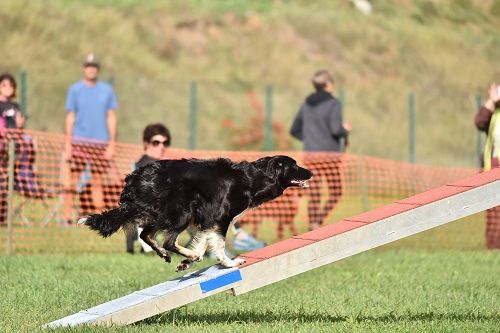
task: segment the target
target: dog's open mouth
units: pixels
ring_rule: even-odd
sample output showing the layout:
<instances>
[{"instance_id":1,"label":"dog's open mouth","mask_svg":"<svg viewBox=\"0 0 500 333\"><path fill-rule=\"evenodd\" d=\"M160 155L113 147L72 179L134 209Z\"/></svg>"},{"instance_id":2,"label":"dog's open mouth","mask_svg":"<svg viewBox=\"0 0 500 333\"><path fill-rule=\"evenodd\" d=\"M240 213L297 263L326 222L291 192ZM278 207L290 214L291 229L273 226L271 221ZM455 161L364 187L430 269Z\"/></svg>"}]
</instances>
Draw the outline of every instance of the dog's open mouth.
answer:
<instances>
[{"instance_id":1,"label":"dog's open mouth","mask_svg":"<svg viewBox=\"0 0 500 333\"><path fill-rule=\"evenodd\" d=\"M291 180L291 184L293 184L299 187L306 188L310 187L309 186L308 181L306 180Z\"/></svg>"}]
</instances>

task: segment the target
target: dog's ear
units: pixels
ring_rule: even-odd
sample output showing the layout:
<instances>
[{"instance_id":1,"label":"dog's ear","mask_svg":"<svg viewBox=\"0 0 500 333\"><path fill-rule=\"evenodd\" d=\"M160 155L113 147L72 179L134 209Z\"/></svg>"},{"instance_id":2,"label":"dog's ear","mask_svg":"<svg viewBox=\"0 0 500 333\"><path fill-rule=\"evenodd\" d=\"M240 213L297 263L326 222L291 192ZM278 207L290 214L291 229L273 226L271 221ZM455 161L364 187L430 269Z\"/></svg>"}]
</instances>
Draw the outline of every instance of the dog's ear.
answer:
<instances>
[{"instance_id":1,"label":"dog's ear","mask_svg":"<svg viewBox=\"0 0 500 333\"><path fill-rule=\"evenodd\" d=\"M267 157L261 158L257 160L254 162L254 166L261 171L267 176L272 178L276 178L277 174L279 167L283 166L283 164L280 160L278 156L273 156L275 157Z\"/></svg>"},{"instance_id":2,"label":"dog's ear","mask_svg":"<svg viewBox=\"0 0 500 333\"><path fill-rule=\"evenodd\" d=\"M264 158L260 158L252 163L256 168L264 172L266 171L270 160L273 158L271 157L262 157Z\"/></svg>"}]
</instances>

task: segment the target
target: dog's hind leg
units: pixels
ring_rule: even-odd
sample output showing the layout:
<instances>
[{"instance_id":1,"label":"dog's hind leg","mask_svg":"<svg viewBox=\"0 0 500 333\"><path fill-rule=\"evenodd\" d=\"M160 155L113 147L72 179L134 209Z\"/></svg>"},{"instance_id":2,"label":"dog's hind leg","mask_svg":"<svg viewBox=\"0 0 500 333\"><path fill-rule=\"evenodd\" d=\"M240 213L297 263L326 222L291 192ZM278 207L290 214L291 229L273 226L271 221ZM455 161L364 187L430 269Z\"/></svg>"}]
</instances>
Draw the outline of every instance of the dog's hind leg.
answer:
<instances>
[{"instance_id":1,"label":"dog's hind leg","mask_svg":"<svg viewBox=\"0 0 500 333\"><path fill-rule=\"evenodd\" d=\"M231 259L226 255L225 246L226 239L219 231L214 229L215 230L207 230L206 232L208 243L208 245L215 255L218 260L223 266L228 267L234 267L245 263L245 260L241 258Z\"/></svg>"},{"instance_id":2,"label":"dog's hind leg","mask_svg":"<svg viewBox=\"0 0 500 333\"><path fill-rule=\"evenodd\" d=\"M208 244L208 242L207 233L203 231L198 231L193 235L193 239L190 245L191 248L196 254L199 258L200 262L202 260L207 248Z\"/></svg>"},{"instance_id":3,"label":"dog's hind leg","mask_svg":"<svg viewBox=\"0 0 500 333\"><path fill-rule=\"evenodd\" d=\"M194 234L190 245L191 249L198 257L196 261L202 261L208 244L207 234L202 231L198 231ZM178 264L176 271L182 271L188 269L191 265L193 261L189 259L185 259Z\"/></svg>"},{"instance_id":4,"label":"dog's hind leg","mask_svg":"<svg viewBox=\"0 0 500 333\"><path fill-rule=\"evenodd\" d=\"M141 231L140 237L143 241L154 249L157 254L167 262L169 263L171 262L171 258L169 254L166 249L162 248L156 241L154 237L156 233L156 230L152 228L145 227L142 232Z\"/></svg>"},{"instance_id":5,"label":"dog's hind leg","mask_svg":"<svg viewBox=\"0 0 500 333\"><path fill-rule=\"evenodd\" d=\"M163 245L165 249L183 256L187 258L187 259L183 261L178 265L176 270L178 271L187 269L190 266L186 264L197 261L201 261L199 254L193 250L186 248L178 244L178 240L179 232L167 231L165 233L165 241Z\"/></svg>"}]
</instances>

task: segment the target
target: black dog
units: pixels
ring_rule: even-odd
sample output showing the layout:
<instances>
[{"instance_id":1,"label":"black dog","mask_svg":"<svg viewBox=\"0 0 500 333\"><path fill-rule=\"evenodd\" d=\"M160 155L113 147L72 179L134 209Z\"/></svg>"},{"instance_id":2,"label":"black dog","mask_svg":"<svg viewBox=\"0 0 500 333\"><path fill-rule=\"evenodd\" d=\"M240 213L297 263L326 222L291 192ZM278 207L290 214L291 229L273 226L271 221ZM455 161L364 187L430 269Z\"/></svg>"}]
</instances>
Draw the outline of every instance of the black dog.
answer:
<instances>
[{"instance_id":1,"label":"black dog","mask_svg":"<svg viewBox=\"0 0 500 333\"><path fill-rule=\"evenodd\" d=\"M297 165L295 160L287 156L263 157L255 161L235 163L227 159L203 160L196 159L170 160L162 160L138 169L125 178L126 183L120 197L120 207L80 219L77 223L88 225L91 229L96 230L104 237L108 237L122 227L137 224L144 229L139 236L149 245L167 262L171 261L168 250L187 257L177 267L177 271L187 269L193 261L201 261L208 245L213 250L221 264L226 267L233 267L245 262L241 259L232 260L225 255L225 241L226 233L231 223L235 221L248 209L256 207L279 196L289 187L308 187L307 180L313 176L310 171ZM178 235L188 227L196 231L191 250L179 245L177 241ZM165 241L162 248L155 240L154 235L161 230L165 232Z\"/></svg>"}]
</instances>

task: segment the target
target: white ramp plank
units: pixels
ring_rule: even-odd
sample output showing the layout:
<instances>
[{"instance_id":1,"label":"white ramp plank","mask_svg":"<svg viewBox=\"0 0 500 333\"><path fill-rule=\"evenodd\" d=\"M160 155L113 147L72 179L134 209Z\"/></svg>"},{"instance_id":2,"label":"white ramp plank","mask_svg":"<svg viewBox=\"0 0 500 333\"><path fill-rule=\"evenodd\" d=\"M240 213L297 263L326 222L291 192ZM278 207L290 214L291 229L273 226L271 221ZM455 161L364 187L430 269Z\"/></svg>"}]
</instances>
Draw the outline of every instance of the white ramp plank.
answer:
<instances>
[{"instance_id":1,"label":"white ramp plank","mask_svg":"<svg viewBox=\"0 0 500 333\"><path fill-rule=\"evenodd\" d=\"M241 278L238 268L222 268L216 265L186 275L182 277L153 286L105 303L70 316L48 323L45 327L73 326L85 324L129 324L152 316L184 305L222 291L230 289L238 284Z\"/></svg>"}]
</instances>

